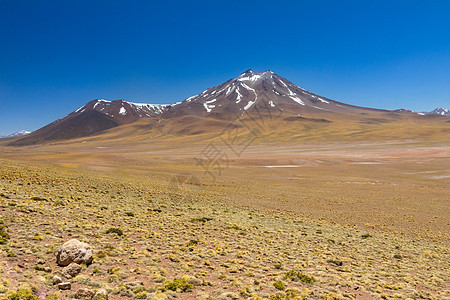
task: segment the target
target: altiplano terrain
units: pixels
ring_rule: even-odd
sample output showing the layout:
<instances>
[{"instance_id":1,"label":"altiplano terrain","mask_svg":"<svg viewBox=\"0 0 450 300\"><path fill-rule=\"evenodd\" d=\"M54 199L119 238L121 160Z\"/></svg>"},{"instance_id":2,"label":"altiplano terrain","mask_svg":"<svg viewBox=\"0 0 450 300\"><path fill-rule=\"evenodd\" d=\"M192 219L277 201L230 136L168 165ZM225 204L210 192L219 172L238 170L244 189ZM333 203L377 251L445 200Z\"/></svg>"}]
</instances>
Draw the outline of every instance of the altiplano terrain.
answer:
<instances>
[{"instance_id":1,"label":"altiplano terrain","mask_svg":"<svg viewBox=\"0 0 450 300\"><path fill-rule=\"evenodd\" d=\"M156 105L97 99L32 133L0 141L0 299L25 299L275 299L450 299L450 235L450 121L444 110L428 115L405 110L391 111L353 106L313 94L269 71L259 73L249 70L235 78L172 105Z\"/></svg>"},{"instance_id":2,"label":"altiplano terrain","mask_svg":"<svg viewBox=\"0 0 450 300\"><path fill-rule=\"evenodd\" d=\"M52 146L14 151L10 148L2 148L1 213L9 235L8 243L1 245L3 284L2 291L5 295L21 287L35 290L38 294L63 298L72 297L79 288L106 289L110 299L133 298L163 299L175 297L182 299L346 299L409 298L445 299L449 297L449 174L449 144L404 143L345 143L286 146L251 143L238 157L228 150L229 159L210 176L198 162L208 144L167 150L161 145L122 152L105 145L64 153ZM52 285L52 277L64 269L56 265L54 252L71 237L87 242L95 249L92 265L85 265L82 272L71 280L71 291L60 291ZM47 273L36 263L41 258L52 271ZM122 235L107 233L110 228L120 229Z\"/></svg>"}]
</instances>

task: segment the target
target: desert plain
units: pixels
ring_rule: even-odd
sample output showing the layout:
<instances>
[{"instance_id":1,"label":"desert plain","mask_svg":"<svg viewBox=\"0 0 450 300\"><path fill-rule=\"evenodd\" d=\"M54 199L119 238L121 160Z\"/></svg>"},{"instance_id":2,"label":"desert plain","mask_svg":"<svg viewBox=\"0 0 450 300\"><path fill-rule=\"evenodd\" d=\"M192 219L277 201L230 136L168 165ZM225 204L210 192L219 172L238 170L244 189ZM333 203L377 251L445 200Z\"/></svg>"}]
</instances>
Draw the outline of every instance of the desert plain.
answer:
<instances>
[{"instance_id":1,"label":"desert plain","mask_svg":"<svg viewBox=\"0 0 450 300\"><path fill-rule=\"evenodd\" d=\"M80 298L79 289L105 290L110 299L450 299L449 223L450 207L450 143L445 135L433 133L427 137L402 139L394 135L389 138L355 138L355 134L325 138L311 134L280 142L282 134L265 135L253 134L224 139L221 135L155 138L143 135L135 142L113 131L104 135L34 146L16 148L4 146L0 147L0 213L3 238L0 248L0 298L15 299L20 292L44 299ZM77 239L92 246L94 255L92 263L82 265L81 273L67 280L71 283L71 290L60 290L53 283L54 276L63 274L63 267L56 265L55 252L69 239Z\"/></svg>"}]
</instances>

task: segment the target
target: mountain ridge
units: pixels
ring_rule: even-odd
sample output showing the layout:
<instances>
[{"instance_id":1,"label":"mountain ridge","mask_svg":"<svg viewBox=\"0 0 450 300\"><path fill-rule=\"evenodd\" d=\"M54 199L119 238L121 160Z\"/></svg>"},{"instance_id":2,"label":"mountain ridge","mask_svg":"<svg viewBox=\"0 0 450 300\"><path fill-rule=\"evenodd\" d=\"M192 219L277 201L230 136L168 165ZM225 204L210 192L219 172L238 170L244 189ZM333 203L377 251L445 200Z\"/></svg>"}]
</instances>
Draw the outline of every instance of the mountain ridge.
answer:
<instances>
[{"instance_id":1,"label":"mountain ridge","mask_svg":"<svg viewBox=\"0 0 450 300\"><path fill-rule=\"evenodd\" d=\"M425 114L433 114L446 115L450 115L450 109L439 107L433 110L434 111L426 112L422 112Z\"/></svg>"},{"instance_id":2,"label":"mountain ridge","mask_svg":"<svg viewBox=\"0 0 450 300\"><path fill-rule=\"evenodd\" d=\"M19 137L7 145L14 146L22 146L94 135L115 127L132 123L145 118L154 119L155 124L171 122L176 119L191 122L197 122L203 118L210 118L218 120L232 120L241 116L245 113L272 114L282 112L285 121L330 123L332 119L337 117L350 120L366 117L361 123L368 124L383 122L390 122L387 118L398 118L409 115L419 117L423 115L433 114L446 115L448 110L439 108L429 113L419 113L403 109L393 111L363 107L348 104L317 95L302 88L269 70L262 72L258 72L248 69L237 77L228 80L221 84L207 89L201 93L171 104L152 104L128 102L122 99L110 101L103 99L92 100L66 116L47 125L24 137ZM177 131L181 134L193 134L187 129L196 127L189 123L184 125L185 129ZM193 132L205 132L200 128L196 128ZM196 116L192 119L186 118L188 116Z\"/></svg>"},{"instance_id":3,"label":"mountain ridge","mask_svg":"<svg viewBox=\"0 0 450 300\"><path fill-rule=\"evenodd\" d=\"M10 138L14 137L23 136L31 133L31 131L23 130L22 130L6 135L0 136L0 138Z\"/></svg>"}]
</instances>

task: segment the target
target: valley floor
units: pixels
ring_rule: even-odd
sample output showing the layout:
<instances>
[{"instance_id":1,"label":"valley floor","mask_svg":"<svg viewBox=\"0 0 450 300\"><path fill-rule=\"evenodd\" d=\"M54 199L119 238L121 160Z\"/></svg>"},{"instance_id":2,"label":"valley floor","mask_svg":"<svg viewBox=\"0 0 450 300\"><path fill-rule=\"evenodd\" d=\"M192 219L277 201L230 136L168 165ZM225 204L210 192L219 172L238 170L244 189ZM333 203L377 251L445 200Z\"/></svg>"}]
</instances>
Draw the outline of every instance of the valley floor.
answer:
<instances>
[{"instance_id":1,"label":"valley floor","mask_svg":"<svg viewBox=\"0 0 450 300\"><path fill-rule=\"evenodd\" d=\"M81 148L64 152L57 148L13 150L1 147L0 182L0 226L8 235L0 246L0 299L19 289L28 289L42 298L54 299L72 297L79 288L106 289L110 299L171 299L387 299L446 299L450 299L449 236L449 145L408 144L352 144L285 146L254 144L238 155L229 152L209 170L204 167L210 156L208 144L173 150L149 146L126 151L98 145L91 149ZM52 277L63 270L57 266L54 253L63 243L74 237L94 247L94 261L72 280L72 290L59 292L52 284ZM117 233L107 233L113 227Z\"/></svg>"}]
</instances>

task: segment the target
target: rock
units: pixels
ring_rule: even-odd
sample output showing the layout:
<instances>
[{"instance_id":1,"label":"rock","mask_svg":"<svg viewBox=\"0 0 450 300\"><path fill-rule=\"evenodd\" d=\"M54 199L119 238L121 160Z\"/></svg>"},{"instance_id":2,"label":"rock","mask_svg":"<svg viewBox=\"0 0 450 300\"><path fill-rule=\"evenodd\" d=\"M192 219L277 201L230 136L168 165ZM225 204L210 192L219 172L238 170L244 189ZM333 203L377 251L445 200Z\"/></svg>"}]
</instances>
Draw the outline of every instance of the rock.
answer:
<instances>
[{"instance_id":1,"label":"rock","mask_svg":"<svg viewBox=\"0 0 450 300\"><path fill-rule=\"evenodd\" d=\"M62 281L62 278L57 275L55 275L52 280L52 284L55 285L60 284L58 283L62 283L63 279Z\"/></svg>"},{"instance_id":2,"label":"rock","mask_svg":"<svg viewBox=\"0 0 450 300\"><path fill-rule=\"evenodd\" d=\"M38 259L37 262L38 265L42 265L45 264L45 260L41 259Z\"/></svg>"},{"instance_id":3,"label":"rock","mask_svg":"<svg viewBox=\"0 0 450 300\"><path fill-rule=\"evenodd\" d=\"M64 268L62 272L63 276L69 279L74 277L80 273L82 269L82 268L79 264L75 263L71 263L66 267Z\"/></svg>"},{"instance_id":4,"label":"rock","mask_svg":"<svg viewBox=\"0 0 450 300\"><path fill-rule=\"evenodd\" d=\"M74 296L77 299L92 299L96 293L92 290L85 288L82 288L78 289Z\"/></svg>"},{"instance_id":5,"label":"rock","mask_svg":"<svg viewBox=\"0 0 450 300\"><path fill-rule=\"evenodd\" d=\"M104 289L99 289L95 294L93 297L93 300L107 300L108 298L108 294L106 290Z\"/></svg>"},{"instance_id":6,"label":"rock","mask_svg":"<svg viewBox=\"0 0 450 300\"><path fill-rule=\"evenodd\" d=\"M84 263L88 264L92 262L93 250L91 246L85 243L79 241L75 239L72 239L63 244L58 251L56 255L57 260L57 264L61 266L66 266L73 262L80 264L80 263Z\"/></svg>"},{"instance_id":7,"label":"rock","mask_svg":"<svg viewBox=\"0 0 450 300\"><path fill-rule=\"evenodd\" d=\"M46 266L45 268L44 266L44 271L48 273L51 273L52 271L52 269L50 267Z\"/></svg>"},{"instance_id":8,"label":"rock","mask_svg":"<svg viewBox=\"0 0 450 300\"><path fill-rule=\"evenodd\" d=\"M69 282L64 282L57 284L57 287L62 290L70 290L71 288L71 283Z\"/></svg>"}]
</instances>

